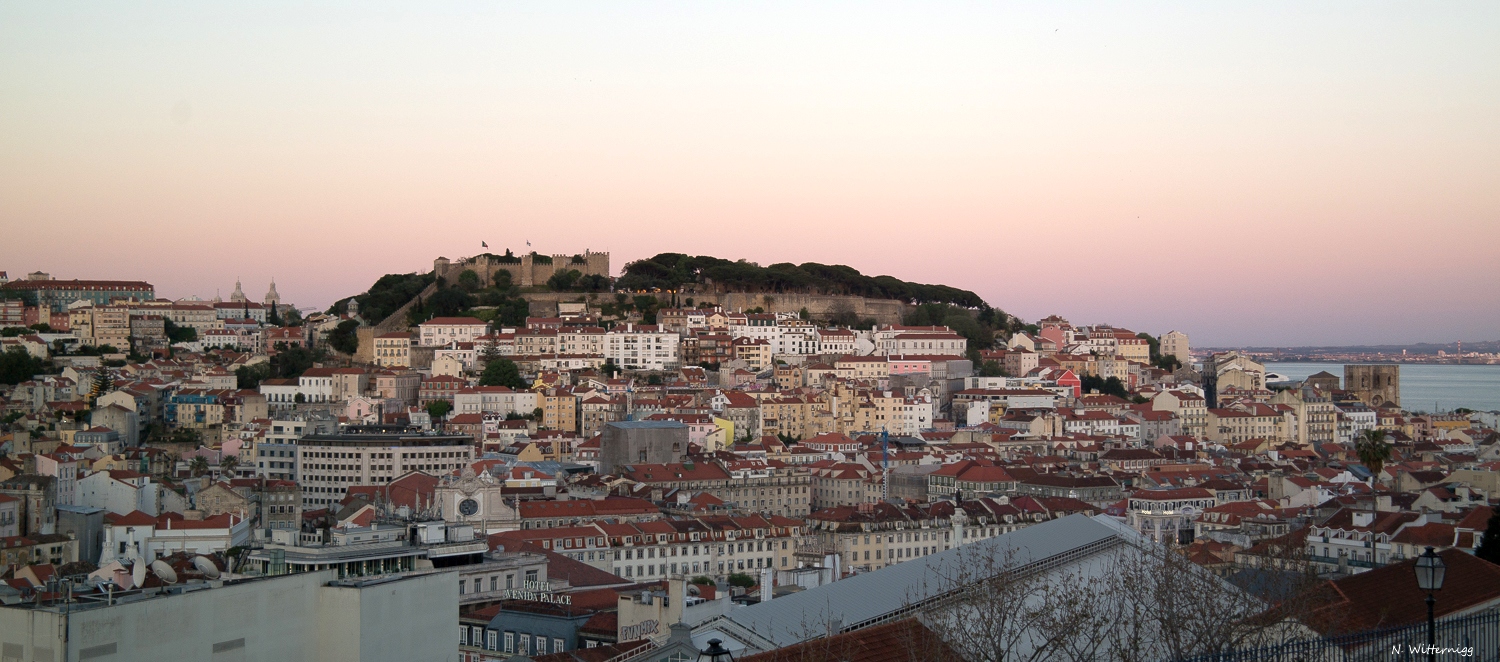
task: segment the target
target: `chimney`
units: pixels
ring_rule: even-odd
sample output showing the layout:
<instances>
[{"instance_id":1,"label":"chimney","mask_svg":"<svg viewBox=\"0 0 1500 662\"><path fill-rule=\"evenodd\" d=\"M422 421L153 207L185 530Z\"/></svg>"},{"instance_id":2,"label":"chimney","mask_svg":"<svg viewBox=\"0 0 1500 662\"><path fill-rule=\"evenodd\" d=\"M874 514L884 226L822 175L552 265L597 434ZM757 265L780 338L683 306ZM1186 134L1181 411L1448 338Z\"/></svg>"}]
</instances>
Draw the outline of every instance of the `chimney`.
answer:
<instances>
[{"instance_id":1,"label":"chimney","mask_svg":"<svg viewBox=\"0 0 1500 662\"><path fill-rule=\"evenodd\" d=\"M760 585L760 602L767 602L773 599L773 584L774 580L773 575L773 569L770 567L766 567L761 570Z\"/></svg>"},{"instance_id":2,"label":"chimney","mask_svg":"<svg viewBox=\"0 0 1500 662\"><path fill-rule=\"evenodd\" d=\"M1353 525L1359 527L1370 527L1373 521L1373 514L1369 512L1355 512L1353 515Z\"/></svg>"}]
</instances>

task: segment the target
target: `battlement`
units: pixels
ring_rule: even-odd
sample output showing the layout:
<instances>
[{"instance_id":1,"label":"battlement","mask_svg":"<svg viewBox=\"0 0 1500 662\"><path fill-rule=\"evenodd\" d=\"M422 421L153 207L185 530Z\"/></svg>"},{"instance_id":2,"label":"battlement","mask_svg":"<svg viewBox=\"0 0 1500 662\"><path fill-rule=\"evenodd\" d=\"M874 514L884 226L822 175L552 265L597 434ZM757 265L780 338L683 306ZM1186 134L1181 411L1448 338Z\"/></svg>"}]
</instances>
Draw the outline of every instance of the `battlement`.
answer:
<instances>
[{"instance_id":1,"label":"battlement","mask_svg":"<svg viewBox=\"0 0 1500 662\"><path fill-rule=\"evenodd\" d=\"M585 276L597 275L611 278L609 253L586 250L583 254L558 254L544 255L533 253L517 255L507 249L506 255L483 254L451 261L444 257L434 259L434 272L436 276L451 280L465 271L473 271L479 278L482 285L487 287L493 284L498 273L505 272L509 275L511 283L525 288L543 284L559 271L576 270Z\"/></svg>"}]
</instances>

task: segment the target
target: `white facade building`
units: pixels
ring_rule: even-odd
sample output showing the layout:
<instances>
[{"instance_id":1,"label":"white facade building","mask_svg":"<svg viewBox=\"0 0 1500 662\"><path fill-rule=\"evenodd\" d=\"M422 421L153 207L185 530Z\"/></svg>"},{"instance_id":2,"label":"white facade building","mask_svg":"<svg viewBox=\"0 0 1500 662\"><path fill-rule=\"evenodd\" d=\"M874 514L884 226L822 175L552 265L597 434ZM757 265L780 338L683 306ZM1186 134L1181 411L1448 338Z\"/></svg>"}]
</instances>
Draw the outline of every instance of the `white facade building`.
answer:
<instances>
[{"instance_id":1,"label":"white facade building","mask_svg":"<svg viewBox=\"0 0 1500 662\"><path fill-rule=\"evenodd\" d=\"M678 369L680 361L680 336L676 333L656 330L652 327L648 329L626 324L623 329L618 327L605 334L605 358L621 368L629 370L652 370L661 371Z\"/></svg>"},{"instance_id":2,"label":"white facade building","mask_svg":"<svg viewBox=\"0 0 1500 662\"><path fill-rule=\"evenodd\" d=\"M474 317L438 317L419 324L419 346L429 347L444 346L454 342L472 342L477 338L484 336L487 331L487 323Z\"/></svg>"}]
</instances>

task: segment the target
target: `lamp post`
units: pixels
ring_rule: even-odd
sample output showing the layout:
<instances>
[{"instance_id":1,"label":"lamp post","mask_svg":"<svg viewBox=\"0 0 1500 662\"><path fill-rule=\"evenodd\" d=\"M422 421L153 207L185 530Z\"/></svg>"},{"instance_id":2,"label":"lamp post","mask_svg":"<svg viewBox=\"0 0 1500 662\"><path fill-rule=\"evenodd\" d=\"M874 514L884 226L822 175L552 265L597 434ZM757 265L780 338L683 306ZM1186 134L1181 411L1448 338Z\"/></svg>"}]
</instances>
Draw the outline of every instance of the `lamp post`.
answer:
<instances>
[{"instance_id":1,"label":"lamp post","mask_svg":"<svg viewBox=\"0 0 1500 662\"><path fill-rule=\"evenodd\" d=\"M730 651L722 647L722 641L716 638L708 640L708 647L700 652L699 662L733 662L733 658Z\"/></svg>"},{"instance_id":2,"label":"lamp post","mask_svg":"<svg viewBox=\"0 0 1500 662\"><path fill-rule=\"evenodd\" d=\"M1445 565L1442 559L1434 552L1434 548L1429 545L1424 553L1416 559L1415 571L1419 588L1427 592L1426 602L1428 611L1428 630L1429 662L1435 662L1435 601L1434 592L1441 590L1445 576Z\"/></svg>"}]
</instances>

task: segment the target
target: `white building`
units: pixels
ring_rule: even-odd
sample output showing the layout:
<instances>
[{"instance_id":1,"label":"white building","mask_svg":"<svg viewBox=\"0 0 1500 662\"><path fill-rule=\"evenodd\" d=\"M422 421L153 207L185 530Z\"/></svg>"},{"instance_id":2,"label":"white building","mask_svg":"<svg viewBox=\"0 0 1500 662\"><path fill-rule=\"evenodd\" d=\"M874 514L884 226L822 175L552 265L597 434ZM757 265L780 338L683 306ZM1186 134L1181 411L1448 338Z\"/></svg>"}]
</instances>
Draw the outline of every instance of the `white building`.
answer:
<instances>
[{"instance_id":1,"label":"white building","mask_svg":"<svg viewBox=\"0 0 1500 662\"><path fill-rule=\"evenodd\" d=\"M186 500L177 493L151 481L150 477L135 472L123 470L105 470L92 473L78 480L74 505L104 509L111 513L122 515L138 510L152 517L168 512L180 513L186 510Z\"/></svg>"},{"instance_id":2,"label":"white building","mask_svg":"<svg viewBox=\"0 0 1500 662\"><path fill-rule=\"evenodd\" d=\"M824 329L818 331L818 348L817 353L827 355L854 355L856 351L856 337L853 331L846 329Z\"/></svg>"},{"instance_id":3,"label":"white building","mask_svg":"<svg viewBox=\"0 0 1500 662\"><path fill-rule=\"evenodd\" d=\"M333 368L313 368L304 372L298 379L298 392L302 394L305 402L312 403L322 403L335 401L335 373Z\"/></svg>"},{"instance_id":4,"label":"white building","mask_svg":"<svg viewBox=\"0 0 1500 662\"><path fill-rule=\"evenodd\" d=\"M207 555L247 543L251 536L250 522L244 515L227 513L199 520L189 520L176 513L153 517L138 510L122 515L112 513L105 516L100 565L119 560L142 559L149 561L178 552Z\"/></svg>"},{"instance_id":5,"label":"white building","mask_svg":"<svg viewBox=\"0 0 1500 662\"><path fill-rule=\"evenodd\" d=\"M474 438L463 435L391 434L354 432L337 434L312 434L304 436L297 444L297 478L302 487L303 508L321 508L342 500L351 486L388 484L406 473L418 471L435 476L442 476L467 466L474 458Z\"/></svg>"},{"instance_id":6,"label":"white building","mask_svg":"<svg viewBox=\"0 0 1500 662\"><path fill-rule=\"evenodd\" d=\"M520 415L532 414L539 405L537 393L532 391L515 391L505 387L495 386L477 386L458 391L454 396L454 411L458 414L475 414L492 413L502 415L513 413Z\"/></svg>"},{"instance_id":7,"label":"white building","mask_svg":"<svg viewBox=\"0 0 1500 662\"><path fill-rule=\"evenodd\" d=\"M477 338L484 336L487 331L487 323L474 317L438 317L419 324L419 346L429 347L446 346L453 342L472 342Z\"/></svg>"},{"instance_id":8,"label":"white building","mask_svg":"<svg viewBox=\"0 0 1500 662\"><path fill-rule=\"evenodd\" d=\"M678 334L659 330L655 327L644 327L629 324L611 330L605 334L605 358L621 368L629 370L650 370L661 371L678 369L680 361L680 338Z\"/></svg>"},{"instance_id":9,"label":"white building","mask_svg":"<svg viewBox=\"0 0 1500 662\"><path fill-rule=\"evenodd\" d=\"M80 601L0 606L0 632L6 633L7 659L109 660L115 662L170 660L233 660L249 662L315 659L330 662L391 662L413 660L459 661L458 574L447 570L342 580L335 569L313 572L197 584L195 590L150 589L128 601Z\"/></svg>"}]
</instances>

